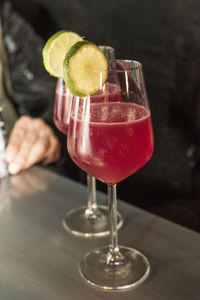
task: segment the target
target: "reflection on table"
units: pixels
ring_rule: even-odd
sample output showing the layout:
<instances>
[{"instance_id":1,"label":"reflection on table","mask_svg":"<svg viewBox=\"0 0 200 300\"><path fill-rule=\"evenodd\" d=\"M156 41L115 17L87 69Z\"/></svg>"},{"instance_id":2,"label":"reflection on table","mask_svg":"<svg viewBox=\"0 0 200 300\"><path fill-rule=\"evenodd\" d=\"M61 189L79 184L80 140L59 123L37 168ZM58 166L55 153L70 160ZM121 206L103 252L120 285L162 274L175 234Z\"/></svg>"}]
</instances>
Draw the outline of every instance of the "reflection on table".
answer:
<instances>
[{"instance_id":1,"label":"reflection on table","mask_svg":"<svg viewBox=\"0 0 200 300\"><path fill-rule=\"evenodd\" d=\"M108 238L99 238L85 239L76 237L66 232L62 226L62 220L66 211L85 203L86 187L80 184L50 172L39 167L35 167L18 175L6 178L0 181L0 259L1 263L0 274L0 295L2 300L14 300L37 299L60 300L91 299L95 300L110 299L139 299L143 300L160 299L164 300L175 299L187 300L199 298L200 288L199 282L200 274L200 235L194 232L139 209L119 200L119 211L123 214L125 221L124 225L120 232L120 244L136 248L144 253L150 261L152 271L147 281L141 286L125 292L104 292L89 286L79 275L79 263L82 256L87 252L108 243ZM106 195L102 193L97 194L99 203L106 204Z\"/></svg>"}]
</instances>

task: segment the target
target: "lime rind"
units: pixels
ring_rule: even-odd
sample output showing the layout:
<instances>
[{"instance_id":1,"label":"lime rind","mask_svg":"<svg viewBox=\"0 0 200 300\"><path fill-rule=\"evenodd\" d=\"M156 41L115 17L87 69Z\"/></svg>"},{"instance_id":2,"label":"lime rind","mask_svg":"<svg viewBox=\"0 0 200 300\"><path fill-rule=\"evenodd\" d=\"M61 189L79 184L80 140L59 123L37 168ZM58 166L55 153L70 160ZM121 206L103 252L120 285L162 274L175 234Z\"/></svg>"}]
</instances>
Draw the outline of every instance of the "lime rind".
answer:
<instances>
[{"instance_id":1,"label":"lime rind","mask_svg":"<svg viewBox=\"0 0 200 300\"><path fill-rule=\"evenodd\" d=\"M78 41L82 41L83 40L78 34L71 31L64 30L60 30L50 37L46 43L43 49L42 56L43 54L43 60L44 66L48 73L53 76L58 78L62 78L63 76L63 61L65 57L66 52L70 49L70 47Z\"/></svg>"},{"instance_id":2,"label":"lime rind","mask_svg":"<svg viewBox=\"0 0 200 300\"><path fill-rule=\"evenodd\" d=\"M79 41L70 48L65 57L63 64L63 71L65 83L70 91L76 96L83 97L97 93L102 87L107 80L108 70L108 62L103 52L93 43L85 40L83 41Z\"/></svg>"}]
</instances>

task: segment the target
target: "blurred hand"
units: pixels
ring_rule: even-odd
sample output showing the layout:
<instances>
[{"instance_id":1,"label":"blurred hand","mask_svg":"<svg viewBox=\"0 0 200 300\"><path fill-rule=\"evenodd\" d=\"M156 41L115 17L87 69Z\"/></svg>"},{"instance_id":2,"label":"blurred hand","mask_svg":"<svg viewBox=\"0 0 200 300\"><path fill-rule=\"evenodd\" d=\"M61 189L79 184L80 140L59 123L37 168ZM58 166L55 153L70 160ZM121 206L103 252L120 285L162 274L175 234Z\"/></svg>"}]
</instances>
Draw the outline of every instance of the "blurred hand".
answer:
<instances>
[{"instance_id":1,"label":"blurred hand","mask_svg":"<svg viewBox=\"0 0 200 300\"><path fill-rule=\"evenodd\" d=\"M61 147L59 142L57 138L54 134L52 130L42 119L38 118L32 118L28 116L22 116L15 124L10 135L6 152L6 160L8 164L8 170L10 174L16 174L21 171L30 167L35 164L40 162L45 165L55 162L60 158L60 151Z\"/></svg>"}]
</instances>

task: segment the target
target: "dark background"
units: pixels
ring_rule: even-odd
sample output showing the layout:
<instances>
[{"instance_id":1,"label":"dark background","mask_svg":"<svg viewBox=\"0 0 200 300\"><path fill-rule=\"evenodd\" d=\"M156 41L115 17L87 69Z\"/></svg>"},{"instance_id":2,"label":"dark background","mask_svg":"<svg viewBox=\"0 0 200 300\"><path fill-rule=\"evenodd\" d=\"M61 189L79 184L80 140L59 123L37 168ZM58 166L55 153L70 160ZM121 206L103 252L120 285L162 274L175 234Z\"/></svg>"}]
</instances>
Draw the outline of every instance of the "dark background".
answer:
<instances>
[{"instance_id":1,"label":"dark background","mask_svg":"<svg viewBox=\"0 0 200 300\"><path fill-rule=\"evenodd\" d=\"M146 81L147 90L151 107L155 138L155 152L150 162L141 170L118 185L118 196L124 200L160 215L200 232L200 164L199 160L200 154L200 2L196 0L117 0L40 0L36 1L12 0L14 4L24 17L31 22L35 29L45 40L58 30L67 29L74 31L97 44L114 46L117 58L127 58L140 61L143 65L143 69ZM98 182L98 188L105 190L105 185ZM78 180L72 171L72 177Z\"/></svg>"}]
</instances>

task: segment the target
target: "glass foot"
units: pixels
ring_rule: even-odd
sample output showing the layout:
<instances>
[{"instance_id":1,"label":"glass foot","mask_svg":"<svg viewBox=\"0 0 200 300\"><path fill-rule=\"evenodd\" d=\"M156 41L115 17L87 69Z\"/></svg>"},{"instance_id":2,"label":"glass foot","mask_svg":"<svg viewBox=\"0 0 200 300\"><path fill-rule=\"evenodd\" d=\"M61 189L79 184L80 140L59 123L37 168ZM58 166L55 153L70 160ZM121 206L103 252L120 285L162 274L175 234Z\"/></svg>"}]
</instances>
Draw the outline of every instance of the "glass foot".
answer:
<instances>
[{"instance_id":1,"label":"glass foot","mask_svg":"<svg viewBox=\"0 0 200 300\"><path fill-rule=\"evenodd\" d=\"M63 225L66 230L75 235L83 237L101 237L109 235L110 231L109 232L108 217L108 207L99 205L96 214L90 214L87 209L87 207L81 207L77 209L72 210L67 213L63 221ZM118 221L117 228L119 229L122 227L123 223L123 219L120 213L118 211Z\"/></svg>"},{"instance_id":2,"label":"glass foot","mask_svg":"<svg viewBox=\"0 0 200 300\"><path fill-rule=\"evenodd\" d=\"M100 248L86 254L82 259L80 266L80 272L82 277L87 280L88 283L98 288L106 290L123 290L135 287L143 283L147 278L150 272L150 266L149 262L145 256L140 252L134 249L128 247L120 246L119 250L120 252L120 263L108 263L109 253L109 247Z\"/></svg>"}]
</instances>

